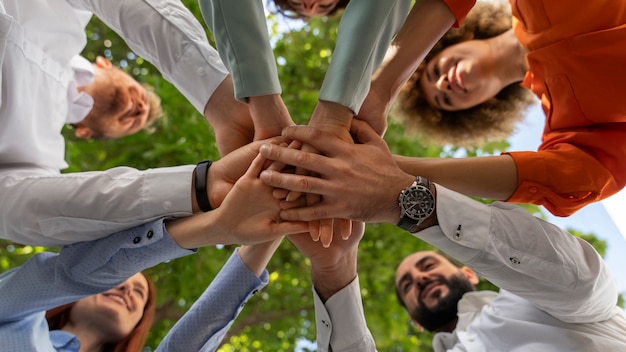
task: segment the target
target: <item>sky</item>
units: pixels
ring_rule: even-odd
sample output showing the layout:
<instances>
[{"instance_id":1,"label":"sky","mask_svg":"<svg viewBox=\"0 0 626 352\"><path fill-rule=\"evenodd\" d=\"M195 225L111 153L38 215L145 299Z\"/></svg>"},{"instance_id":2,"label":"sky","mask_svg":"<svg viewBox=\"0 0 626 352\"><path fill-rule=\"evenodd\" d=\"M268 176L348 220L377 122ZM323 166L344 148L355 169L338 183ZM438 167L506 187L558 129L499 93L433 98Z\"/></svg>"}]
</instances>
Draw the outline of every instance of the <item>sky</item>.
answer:
<instances>
[{"instance_id":1,"label":"sky","mask_svg":"<svg viewBox=\"0 0 626 352\"><path fill-rule=\"evenodd\" d=\"M548 216L547 220L561 227L574 229L586 233L594 233L598 238L607 242L607 250L605 259L615 279L619 292L626 296L626 189L601 202L588 205L572 215L565 218L552 216L545 208L544 213ZM540 143L540 139L544 124L545 117L538 102L527 113L524 121L518 126L518 130L509 140L511 146L509 150L513 151L536 150Z\"/></svg>"}]
</instances>

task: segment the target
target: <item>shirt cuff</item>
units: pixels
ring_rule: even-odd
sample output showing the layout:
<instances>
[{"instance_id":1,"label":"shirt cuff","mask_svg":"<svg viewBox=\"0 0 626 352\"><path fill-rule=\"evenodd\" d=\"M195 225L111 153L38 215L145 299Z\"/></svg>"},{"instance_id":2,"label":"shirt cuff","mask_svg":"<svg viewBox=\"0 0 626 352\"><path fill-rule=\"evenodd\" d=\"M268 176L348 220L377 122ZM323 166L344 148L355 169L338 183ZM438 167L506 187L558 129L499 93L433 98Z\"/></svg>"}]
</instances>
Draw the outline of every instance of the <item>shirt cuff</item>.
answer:
<instances>
[{"instance_id":1,"label":"shirt cuff","mask_svg":"<svg viewBox=\"0 0 626 352\"><path fill-rule=\"evenodd\" d=\"M483 251L489 242L491 218L491 210L489 206L462 194L455 192L437 184L436 189L436 209L439 225L428 228L413 235L444 251L461 262L466 263Z\"/></svg>"},{"instance_id":2,"label":"shirt cuff","mask_svg":"<svg viewBox=\"0 0 626 352\"><path fill-rule=\"evenodd\" d=\"M332 346L332 350L340 351L348 348L351 346L360 344L365 340L371 339L371 335L368 329L364 314L360 290L358 275L350 284L336 293L324 303L314 289L314 301L316 313L316 321L318 345L323 350L330 350L325 347Z\"/></svg>"}]
</instances>

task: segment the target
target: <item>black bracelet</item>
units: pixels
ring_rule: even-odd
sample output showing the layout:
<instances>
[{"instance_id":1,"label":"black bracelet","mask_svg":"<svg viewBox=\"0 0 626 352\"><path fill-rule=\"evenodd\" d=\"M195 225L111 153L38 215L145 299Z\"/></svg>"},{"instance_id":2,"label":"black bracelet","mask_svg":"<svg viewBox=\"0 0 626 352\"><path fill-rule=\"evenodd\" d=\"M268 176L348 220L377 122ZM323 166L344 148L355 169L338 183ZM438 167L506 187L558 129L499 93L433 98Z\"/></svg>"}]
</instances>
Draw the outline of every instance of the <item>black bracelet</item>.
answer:
<instances>
[{"instance_id":1,"label":"black bracelet","mask_svg":"<svg viewBox=\"0 0 626 352\"><path fill-rule=\"evenodd\" d=\"M213 210L210 203L208 196L207 187L207 178L208 170L212 163L209 159L198 163L195 172L195 189L196 201L199 207L203 212L207 212Z\"/></svg>"}]
</instances>

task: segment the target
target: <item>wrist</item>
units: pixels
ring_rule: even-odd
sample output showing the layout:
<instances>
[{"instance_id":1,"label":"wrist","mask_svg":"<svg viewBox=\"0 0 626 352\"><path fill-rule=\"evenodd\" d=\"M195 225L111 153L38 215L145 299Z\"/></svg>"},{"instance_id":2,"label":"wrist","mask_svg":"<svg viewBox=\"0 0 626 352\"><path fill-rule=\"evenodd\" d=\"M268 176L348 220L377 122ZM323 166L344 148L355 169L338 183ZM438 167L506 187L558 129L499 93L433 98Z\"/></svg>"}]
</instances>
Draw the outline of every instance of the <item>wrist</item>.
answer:
<instances>
[{"instance_id":1,"label":"wrist","mask_svg":"<svg viewBox=\"0 0 626 352\"><path fill-rule=\"evenodd\" d=\"M327 300L333 295L351 283L357 275L357 253L355 251L344 256L341 261L331 266L324 264L316 265L314 262L312 265L311 276L314 288L324 303Z\"/></svg>"},{"instance_id":2,"label":"wrist","mask_svg":"<svg viewBox=\"0 0 626 352\"><path fill-rule=\"evenodd\" d=\"M209 169L212 164L211 160L206 160L198 163L194 172L193 187L194 185L194 199L198 209L203 212L207 212L213 209L210 202L208 194L208 182L207 178Z\"/></svg>"}]
</instances>

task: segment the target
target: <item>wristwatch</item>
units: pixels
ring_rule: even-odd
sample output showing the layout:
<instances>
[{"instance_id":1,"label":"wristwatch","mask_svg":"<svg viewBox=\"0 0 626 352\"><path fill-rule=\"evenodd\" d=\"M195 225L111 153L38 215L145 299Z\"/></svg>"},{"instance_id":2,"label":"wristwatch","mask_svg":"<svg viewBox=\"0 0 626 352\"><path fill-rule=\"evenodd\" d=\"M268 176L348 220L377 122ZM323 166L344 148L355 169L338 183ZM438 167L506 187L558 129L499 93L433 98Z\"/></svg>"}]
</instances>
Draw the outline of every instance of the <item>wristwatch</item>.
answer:
<instances>
[{"instance_id":1,"label":"wristwatch","mask_svg":"<svg viewBox=\"0 0 626 352\"><path fill-rule=\"evenodd\" d=\"M401 209L401 218L397 226L410 232L413 233L417 231L417 226L419 225L433 213L435 209L435 200L430 188L430 184L429 180L421 176L417 176L413 184L403 190L400 194L398 198L399 205Z\"/></svg>"}]
</instances>

